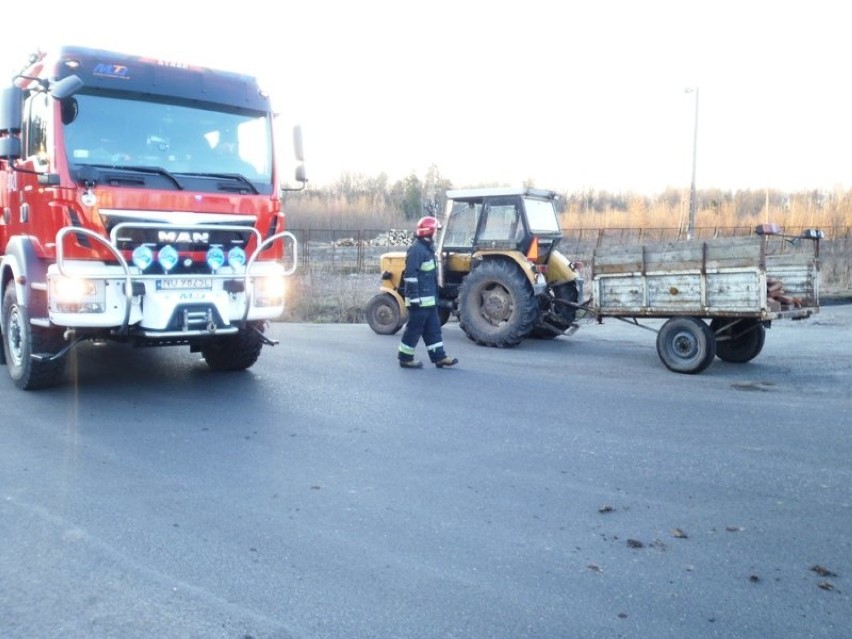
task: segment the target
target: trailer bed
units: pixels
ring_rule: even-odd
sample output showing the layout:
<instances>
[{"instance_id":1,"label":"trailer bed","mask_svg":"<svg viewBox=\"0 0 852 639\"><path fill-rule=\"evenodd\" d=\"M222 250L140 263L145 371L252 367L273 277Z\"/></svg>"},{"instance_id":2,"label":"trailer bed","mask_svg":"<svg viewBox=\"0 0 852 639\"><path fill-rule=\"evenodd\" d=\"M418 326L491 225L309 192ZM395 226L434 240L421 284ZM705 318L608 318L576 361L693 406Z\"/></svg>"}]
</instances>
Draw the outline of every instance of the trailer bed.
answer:
<instances>
[{"instance_id":1,"label":"trailer bed","mask_svg":"<svg viewBox=\"0 0 852 639\"><path fill-rule=\"evenodd\" d=\"M803 318L819 311L818 262L815 252L789 249L781 244L770 247L770 236L757 236L625 246L601 247L595 251L592 263L592 307L598 316L643 317L741 317L765 320L784 318ZM781 282L781 294L771 291L772 284Z\"/></svg>"}]
</instances>

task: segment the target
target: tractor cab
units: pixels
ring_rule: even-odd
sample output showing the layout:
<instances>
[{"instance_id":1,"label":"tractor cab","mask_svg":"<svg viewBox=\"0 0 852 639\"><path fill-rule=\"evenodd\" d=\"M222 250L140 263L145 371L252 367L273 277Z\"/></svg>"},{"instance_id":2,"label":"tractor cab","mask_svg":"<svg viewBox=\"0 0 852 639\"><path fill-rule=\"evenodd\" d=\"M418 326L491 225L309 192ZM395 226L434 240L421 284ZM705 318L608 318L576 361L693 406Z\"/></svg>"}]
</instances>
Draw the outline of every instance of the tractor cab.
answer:
<instances>
[{"instance_id":1,"label":"tractor cab","mask_svg":"<svg viewBox=\"0 0 852 639\"><path fill-rule=\"evenodd\" d=\"M561 240L561 231L553 203L557 196L554 192L544 190L499 188L489 189L453 190L447 192L447 207L442 232L439 239L439 249L448 251L471 252L478 250L518 250L527 254L534 240L538 240L537 255L544 257Z\"/></svg>"},{"instance_id":2,"label":"tractor cab","mask_svg":"<svg viewBox=\"0 0 852 639\"><path fill-rule=\"evenodd\" d=\"M437 253L440 257L439 268L439 284L442 288L442 298L449 302L457 297L456 292L464 277L480 260L504 257L513 260L519 267L529 272L530 284L536 289L544 286L543 272L550 256L562 237L558 218L554 206L558 194L545 190L521 188L489 188L483 189L451 190L447 192L447 205L442 229L437 242Z\"/></svg>"}]
</instances>

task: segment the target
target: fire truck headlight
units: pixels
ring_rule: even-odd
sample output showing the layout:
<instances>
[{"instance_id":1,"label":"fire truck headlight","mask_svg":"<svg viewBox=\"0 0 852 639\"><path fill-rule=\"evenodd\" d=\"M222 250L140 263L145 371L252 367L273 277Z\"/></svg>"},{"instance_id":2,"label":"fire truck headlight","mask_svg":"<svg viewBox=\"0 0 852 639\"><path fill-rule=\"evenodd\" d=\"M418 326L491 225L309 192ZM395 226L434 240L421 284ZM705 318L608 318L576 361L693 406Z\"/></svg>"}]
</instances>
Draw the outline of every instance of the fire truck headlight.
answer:
<instances>
[{"instance_id":1,"label":"fire truck headlight","mask_svg":"<svg viewBox=\"0 0 852 639\"><path fill-rule=\"evenodd\" d=\"M165 272L167 273L174 268L180 258L178 252L172 245L165 245L159 250L157 258L159 263Z\"/></svg>"},{"instance_id":2,"label":"fire truck headlight","mask_svg":"<svg viewBox=\"0 0 852 639\"><path fill-rule=\"evenodd\" d=\"M67 313L100 313L105 311L105 286L103 280L89 280L81 278L63 277L51 278L50 301L50 307L54 312Z\"/></svg>"},{"instance_id":3,"label":"fire truck headlight","mask_svg":"<svg viewBox=\"0 0 852 639\"><path fill-rule=\"evenodd\" d=\"M219 246L214 246L207 251L206 262L210 269L214 272L218 271L223 265L225 261L225 255L223 250Z\"/></svg>"},{"instance_id":4,"label":"fire truck headlight","mask_svg":"<svg viewBox=\"0 0 852 639\"><path fill-rule=\"evenodd\" d=\"M227 258L229 264L235 269L239 269L245 266L246 262L246 255L244 250L240 247L234 247L229 250Z\"/></svg>"},{"instance_id":5,"label":"fire truck headlight","mask_svg":"<svg viewBox=\"0 0 852 639\"><path fill-rule=\"evenodd\" d=\"M284 276L269 276L255 278L255 284L254 305L267 307L272 306L280 306L284 304L285 284Z\"/></svg>"},{"instance_id":6,"label":"fire truck headlight","mask_svg":"<svg viewBox=\"0 0 852 639\"><path fill-rule=\"evenodd\" d=\"M132 259L133 264L143 272L153 263L153 252L150 247L144 245L140 245L133 250Z\"/></svg>"}]
</instances>

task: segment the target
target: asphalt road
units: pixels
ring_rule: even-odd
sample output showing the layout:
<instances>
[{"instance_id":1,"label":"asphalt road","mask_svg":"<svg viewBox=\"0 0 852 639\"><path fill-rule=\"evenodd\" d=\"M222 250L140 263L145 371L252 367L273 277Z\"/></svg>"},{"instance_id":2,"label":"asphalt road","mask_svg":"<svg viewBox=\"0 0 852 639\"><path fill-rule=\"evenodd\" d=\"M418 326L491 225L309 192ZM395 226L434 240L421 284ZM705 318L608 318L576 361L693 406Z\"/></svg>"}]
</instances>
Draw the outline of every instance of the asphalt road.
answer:
<instances>
[{"instance_id":1,"label":"asphalt road","mask_svg":"<svg viewBox=\"0 0 852 639\"><path fill-rule=\"evenodd\" d=\"M394 362L398 337L375 336L366 325L274 324L269 334L281 340L247 373L215 374L185 348L135 350L119 346L84 345L73 356L69 382L62 388L20 393L0 370L0 638L438 638L556 638L850 637L852 598L852 306L836 306L804 322L777 322L769 332L763 354L747 365L716 362L699 376L671 374L657 359L653 333L612 320L554 341L530 341L508 350L477 347L452 323L445 328L447 351L462 361L456 370L400 370Z\"/></svg>"}]
</instances>

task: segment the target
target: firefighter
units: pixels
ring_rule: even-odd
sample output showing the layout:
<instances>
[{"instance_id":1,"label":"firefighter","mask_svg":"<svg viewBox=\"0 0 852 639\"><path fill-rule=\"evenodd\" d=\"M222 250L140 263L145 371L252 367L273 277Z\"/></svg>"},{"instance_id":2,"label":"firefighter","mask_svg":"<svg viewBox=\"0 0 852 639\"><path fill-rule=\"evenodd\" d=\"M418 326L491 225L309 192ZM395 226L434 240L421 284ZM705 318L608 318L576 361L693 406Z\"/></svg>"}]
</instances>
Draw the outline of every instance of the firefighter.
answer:
<instances>
[{"instance_id":1,"label":"firefighter","mask_svg":"<svg viewBox=\"0 0 852 639\"><path fill-rule=\"evenodd\" d=\"M438 298L438 284L433 239L439 224L435 217L425 216L418 221L415 232L416 238L407 251L404 275L405 304L408 310L408 318L400 343L398 353L399 365L404 368L422 368L422 362L414 358L416 347L421 337L425 343L430 360L439 368L454 366L459 360L447 356L443 347L441 327L437 304Z\"/></svg>"}]
</instances>

